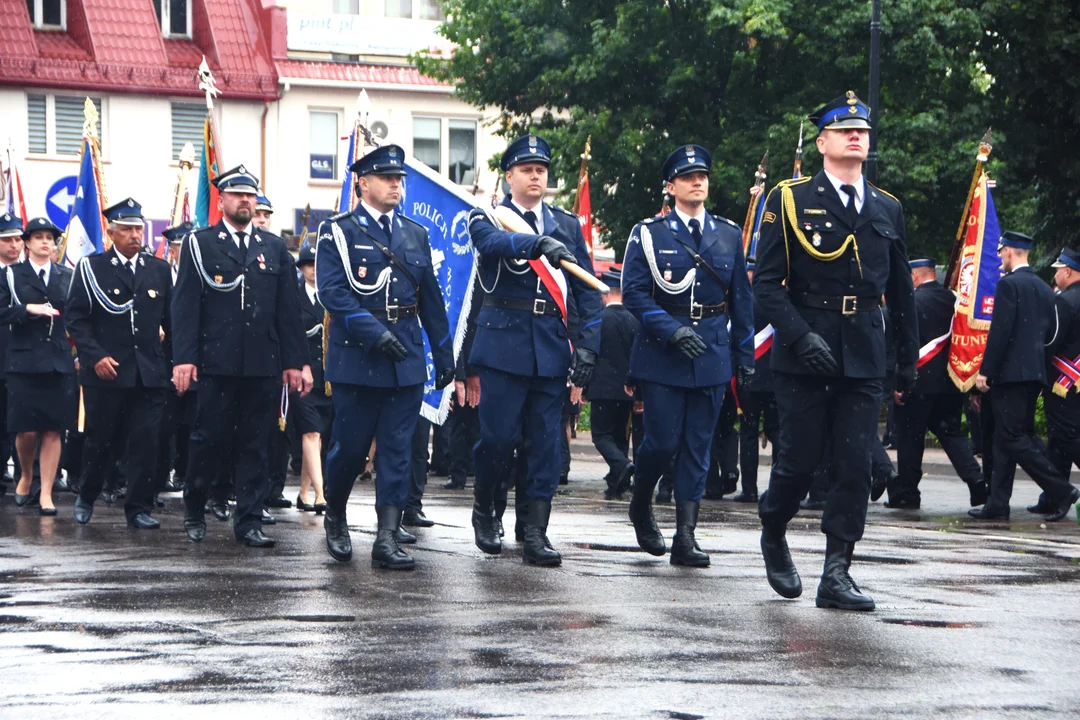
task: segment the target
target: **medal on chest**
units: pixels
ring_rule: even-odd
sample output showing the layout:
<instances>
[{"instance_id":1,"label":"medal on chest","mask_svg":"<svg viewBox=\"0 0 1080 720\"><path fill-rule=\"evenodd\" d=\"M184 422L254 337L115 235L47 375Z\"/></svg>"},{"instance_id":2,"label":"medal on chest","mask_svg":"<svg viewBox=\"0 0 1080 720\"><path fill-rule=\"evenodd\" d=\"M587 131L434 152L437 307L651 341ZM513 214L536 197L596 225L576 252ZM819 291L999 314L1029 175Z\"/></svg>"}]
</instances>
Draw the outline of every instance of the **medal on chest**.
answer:
<instances>
[{"instance_id":1,"label":"medal on chest","mask_svg":"<svg viewBox=\"0 0 1080 720\"><path fill-rule=\"evenodd\" d=\"M265 270L266 268L265 259L263 254L259 254L257 258L258 263L261 270Z\"/></svg>"}]
</instances>

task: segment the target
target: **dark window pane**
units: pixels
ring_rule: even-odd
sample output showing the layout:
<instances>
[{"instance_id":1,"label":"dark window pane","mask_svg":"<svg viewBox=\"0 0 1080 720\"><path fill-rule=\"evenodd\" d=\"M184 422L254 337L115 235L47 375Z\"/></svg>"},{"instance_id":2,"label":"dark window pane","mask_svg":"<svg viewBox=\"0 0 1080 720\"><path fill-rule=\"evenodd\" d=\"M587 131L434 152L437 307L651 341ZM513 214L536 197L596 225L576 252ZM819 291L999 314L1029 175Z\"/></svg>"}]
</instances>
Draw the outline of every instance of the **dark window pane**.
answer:
<instances>
[{"instance_id":1,"label":"dark window pane","mask_svg":"<svg viewBox=\"0 0 1080 720\"><path fill-rule=\"evenodd\" d=\"M30 18L32 23L36 23L37 19L35 16L35 0L27 0L27 2Z\"/></svg>"},{"instance_id":2,"label":"dark window pane","mask_svg":"<svg viewBox=\"0 0 1080 720\"><path fill-rule=\"evenodd\" d=\"M43 13L42 25L60 26L62 23L62 18L61 3L65 0L42 0L42 15Z\"/></svg>"},{"instance_id":3,"label":"dark window pane","mask_svg":"<svg viewBox=\"0 0 1080 720\"><path fill-rule=\"evenodd\" d=\"M188 0L169 0L170 18L170 25L169 32L173 35L187 35L189 32L187 25L187 10Z\"/></svg>"}]
</instances>

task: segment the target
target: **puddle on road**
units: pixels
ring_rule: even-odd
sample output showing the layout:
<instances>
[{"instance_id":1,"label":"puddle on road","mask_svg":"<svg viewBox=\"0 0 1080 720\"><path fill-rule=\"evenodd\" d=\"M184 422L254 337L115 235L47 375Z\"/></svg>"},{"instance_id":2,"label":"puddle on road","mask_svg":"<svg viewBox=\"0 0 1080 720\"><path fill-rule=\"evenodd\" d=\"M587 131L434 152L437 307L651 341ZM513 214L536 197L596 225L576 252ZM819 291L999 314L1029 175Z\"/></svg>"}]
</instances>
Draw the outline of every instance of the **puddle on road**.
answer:
<instances>
[{"instance_id":1,"label":"puddle on road","mask_svg":"<svg viewBox=\"0 0 1080 720\"><path fill-rule=\"evenodd\" d=\"M324 623L347 622L354 622L358 619L353 615L289 615L281 617L284 620L303 622Z\"/></svg>"},{"instance_id":2,"label":"puddle on road","mask_svg":"<svg viewBox=\"0 0 1080 720\"><path fill-rule=\"evenodd\" d=\"M982 628L987 624L980 622L950 621L938 620L923 620L899 618L883 618L879 620L886 624L931 628L954 629Z\"/></svg>"}]
</instances>

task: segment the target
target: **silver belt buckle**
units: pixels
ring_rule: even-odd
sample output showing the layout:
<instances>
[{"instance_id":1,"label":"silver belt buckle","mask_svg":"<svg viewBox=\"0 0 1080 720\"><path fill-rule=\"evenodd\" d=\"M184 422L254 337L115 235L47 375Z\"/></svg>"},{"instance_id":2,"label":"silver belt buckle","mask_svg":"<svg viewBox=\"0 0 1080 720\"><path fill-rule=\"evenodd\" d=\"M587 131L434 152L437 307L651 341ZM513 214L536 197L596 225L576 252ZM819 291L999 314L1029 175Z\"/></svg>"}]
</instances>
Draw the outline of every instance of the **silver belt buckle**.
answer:
<instances>
[{"instance_id":1,"label":"silver belt buckle","mask_svg":"<svg viewBox=\"0 0 1080 720\"><path fill-rule=\"evenodd\" d=\"M399 305L387 305L386 308L387 318L389 322L394 323L398 322L398 315Z\"/></svg>"},{"instance_id":2,"label":"silver belt buckle","mask_svg":"<svg viewBox=\"0 0 1080 720\"><path fill-rule=\"evenodd\" d=\"M703 305L698 303L692 303L690 306L690 318L693 320L701 320L703 317Z\"/></svg>"},{"instance_id":3,"label":"silver belt buckle","mask_svg":"<svg viewBox=\"0 0 1080 720\"><path fill-rule=\"evenodd\" d=\"M533 314L538 316L545 314L547 302L543 299L534 299L533 304Z\"/></svg>"},{"instance_id":4,"label":"silver belt buckle","mask_svg":"<svg viewBox=\"0 0 1080 720\"><path fill-rule=\"evenodd\" d=\"M843 296L842 301L842 306L841 311L843 315L853 315L857 313L857 296Z\"/></svg>"}]
</instances>

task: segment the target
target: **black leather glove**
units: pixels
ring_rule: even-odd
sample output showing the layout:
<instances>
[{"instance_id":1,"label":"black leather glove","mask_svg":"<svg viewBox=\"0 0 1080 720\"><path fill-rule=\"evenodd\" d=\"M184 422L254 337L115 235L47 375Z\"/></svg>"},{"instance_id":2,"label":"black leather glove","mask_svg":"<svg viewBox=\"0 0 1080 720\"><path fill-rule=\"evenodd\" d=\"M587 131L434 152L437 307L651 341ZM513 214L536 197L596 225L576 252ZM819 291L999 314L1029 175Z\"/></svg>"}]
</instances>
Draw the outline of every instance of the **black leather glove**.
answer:
<instances>
[{"instance_id":1,"label":"black leather glove","mask_svg":"<svg viewBox=\"0 0 1080 720\"><path fill-rule=\"evenodd\" d=\"M689 326L682 326L672 334L668 344L673 347L684 356L692 360L698 358L706 352L707 346L702 338Z\"/></svg>"},{"instance_id":2,"label":"black leather glove","mask_svg":"<svg viewBox=\"0 0 1080 720\"><path fill-rule=\"evenodd\" d=\"M736 393L738 398L742 401L749 397L751 390L751 385L755 372L755 368L747 366L738 366L736 369Z\"/></svg>"},{"instance_id":3,"label":"black leather glove","mask_svg":"<svg viewBox=\"0 0 1080 720\"><path fill-rule=\"evenodd\" d=\"M897 366L896 377L896 390L902 393L913 391L917 378L917 367L914 365Z\"/></svg>"},{"instance_id":4,"label":"black leather glove","mask_svg":"<svg viewBox=\"0 0 1080 720\"><path fill-rule=\"evenodd\" d=\"M831 375L838 373L839 367L827 344L821 336L813 332L808 332L792 344L792 349L812 374Z\"/></svg>"},{"instance_id":5,"label":"black leather glove","mask_svg":"<svg viewBox=\"0 0 1080 720\"><path fill-rule=\"evenodd\" d=\"M540 236L535 245L532 259L537 259L542 256L546 257L551 265L557 268L560 266L560 261L565 260L572 263L577 264L577 259L567 248L563 243L556 239L548 236Z\"/></svg>"},{"instance_id":6,"label":"black leather glove","mask_svg":"<svg viewBox=\"0 0 1080 720\"><path fill-rule=\"evenodd\" d=\"M574 362L570 377L571 382L575 387L585 388L588 384L592 376L596 361L597 354L589 349L579 347L575 349L574 356Z\"/></svg>"},{"instance_id":7,"label":"black leather glove","mask_svg":"<svg viewBox=\"0 0 1080 720\"><path fill-rule=\"evenodd\" d=\"M443 369L436 369L435 384L436 389L440 389L444 388L455 381L455 370L452 368L445 368Z\"/></svg>"},{"instance_id":8,"label":"black leather glove","mask_svg":"<svg viewBox=\"0 0 1080 720\"><path fill-rule=\"evenodd\" d=\"M393 334L391 331L387 330L378 338L373 347L384 354L394 362L399 362L405 359L408 355L406 348L401 343Z\"/></svg>"}]
</instances>

